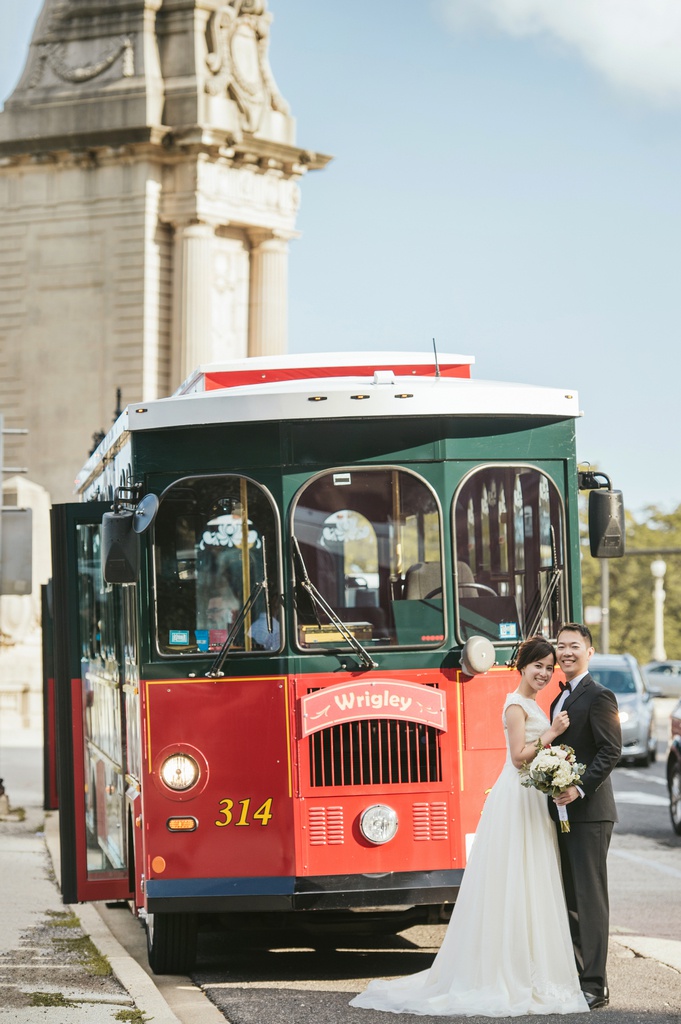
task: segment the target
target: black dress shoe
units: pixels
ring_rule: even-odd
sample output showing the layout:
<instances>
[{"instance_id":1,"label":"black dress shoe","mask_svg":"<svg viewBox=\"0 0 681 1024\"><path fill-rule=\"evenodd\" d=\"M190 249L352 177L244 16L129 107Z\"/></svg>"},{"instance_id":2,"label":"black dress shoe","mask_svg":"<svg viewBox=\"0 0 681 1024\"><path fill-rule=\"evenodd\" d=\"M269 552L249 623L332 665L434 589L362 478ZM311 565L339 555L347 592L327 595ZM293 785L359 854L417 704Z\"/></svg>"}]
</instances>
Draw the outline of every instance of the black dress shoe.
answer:
<instances>
[{"instance_id":1,"label":"black dress shoe","mask_svg":"<svg viewBox=\"0 0 681 1024\"><path fill-rule=\"evenodd\" d=\"M609 1005L609 995L605 993L592 993L584 990L583 994L590 1010L594 1010Z\"/></svg>"}]
</instances>

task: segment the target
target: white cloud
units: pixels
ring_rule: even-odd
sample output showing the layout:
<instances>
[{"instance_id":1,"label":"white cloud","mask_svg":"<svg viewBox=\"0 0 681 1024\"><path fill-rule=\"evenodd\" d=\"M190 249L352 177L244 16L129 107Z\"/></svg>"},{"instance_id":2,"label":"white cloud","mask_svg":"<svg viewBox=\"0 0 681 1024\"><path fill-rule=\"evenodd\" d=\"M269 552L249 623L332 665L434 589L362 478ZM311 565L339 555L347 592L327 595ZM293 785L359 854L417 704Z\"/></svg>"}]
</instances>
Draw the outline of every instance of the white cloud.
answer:
<instances>
[{"instance_id":1,"label":"white cloud","mask_svg":"<svg viewBox=\"0 0 681 1024\"><path fill-rule=\"evenodd\" d=\"M649 98L662 102L681 100L681 0L441 0L447 22L456 30L479 26L492 26L515 36L542 35L557 38L580 53L582 58L618 87L643 94Z\"/></svg>"}]
</instances>

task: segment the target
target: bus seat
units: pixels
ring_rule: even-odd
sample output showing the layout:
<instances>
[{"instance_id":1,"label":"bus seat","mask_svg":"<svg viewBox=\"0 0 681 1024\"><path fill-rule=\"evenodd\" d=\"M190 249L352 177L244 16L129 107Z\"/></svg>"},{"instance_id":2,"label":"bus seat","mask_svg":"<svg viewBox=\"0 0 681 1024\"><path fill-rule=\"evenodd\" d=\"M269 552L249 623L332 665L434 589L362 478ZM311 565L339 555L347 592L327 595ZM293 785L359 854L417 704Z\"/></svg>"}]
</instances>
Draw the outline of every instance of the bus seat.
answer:
<instances>
[{"instance_id":1,"label":"bus seat","mask_svg":"<svg viewBox=\"0 0 681 1024\"><path fill-rule=\"evenodd\" d=\"M405 576L405 599L410 600L423 600L437 598L442 598L442 579L441 566L439 562L418 562L409 567Z\"/></svg>"},{"instance_id":2,"label":"bus seat","mask_svg":"<svg viewBox=\"0 0 681 1024\"><path fill-rule=\"evenodd\" d=\"M457 570L458 592L460 598L467 598L476 597L480 594L476 587L465 585L475 583L475 577L468 563L463 561L457 560Z\"/></svg>"}]
</instances>

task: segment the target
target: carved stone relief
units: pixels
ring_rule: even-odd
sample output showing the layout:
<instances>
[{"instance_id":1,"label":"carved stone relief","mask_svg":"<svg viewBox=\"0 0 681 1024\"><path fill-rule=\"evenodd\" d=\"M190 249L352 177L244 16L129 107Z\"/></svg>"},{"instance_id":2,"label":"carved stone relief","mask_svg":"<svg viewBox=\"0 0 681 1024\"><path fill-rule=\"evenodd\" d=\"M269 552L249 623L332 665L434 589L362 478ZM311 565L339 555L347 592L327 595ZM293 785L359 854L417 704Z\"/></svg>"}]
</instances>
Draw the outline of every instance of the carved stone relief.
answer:
<instances>
[{"instance_id":1,"label":"carved stone relief","mask_svg":"<svg viewBox=\"0 0 681 1024\"><path fill-rule=\"evenodd\" d=\"M266 0L231 0L211 15L207 30L208 53L206 63L211 76L206 83L206 90L211 96L228 95L237 103L243 119L243 127L248 131L257 132L264 110L268 107L287 115L290 109L276 86L268 58L270 28L272 17L267 10Z\"/></svg>"},{"instance_id":2,"label":"carved stone relief","mask_svg":"<svg viewBox=\"0 0 681 1024\"><path fill-rule=\"evenodd\" d=\"M52 43L44 44L39 47L37 63L29 83L29 88L35 88L41 83L46 64L58 78L71 83L80 84L96 78L122 58L122 77L135 77L134 50L132 40L128 37L119 37L114 43L112 49L90 64L82 66L69 66L65 55L66 43Z\"/></svg>"},{"instance_id":3,"label":"carved stone relief","mask_svg":"<svg viewBox=\"0 0 681 1024\"><path fill-rule=\"evenodd\" d=\"M74 84L82 84L99 76L120 61L122 78L130 78L135 76L135 56L133 42L129 35L116 35L95 59L85 63L68 61L68 43L62 36L74 21L82 20L86 15L75 1L54 0L53 4L45 10L42 31L38 30L41 38L36 47L35 65L27 86L32 89L41 85L47 66L60 80Z\"/></svg>"}]
</instances>

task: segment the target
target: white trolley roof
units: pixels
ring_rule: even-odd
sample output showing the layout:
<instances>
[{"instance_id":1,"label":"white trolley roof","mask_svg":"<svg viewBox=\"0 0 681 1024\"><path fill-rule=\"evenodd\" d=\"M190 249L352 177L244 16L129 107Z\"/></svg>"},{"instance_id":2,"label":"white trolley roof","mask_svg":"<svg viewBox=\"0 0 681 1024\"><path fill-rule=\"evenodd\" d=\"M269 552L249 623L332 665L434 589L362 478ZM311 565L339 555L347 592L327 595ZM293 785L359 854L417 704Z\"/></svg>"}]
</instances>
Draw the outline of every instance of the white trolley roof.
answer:
<instances>
[{"instance_id":1,"label":"white trolley roof","mask_svg":"<svg viewBox=\"0 0 681 1024\"><path fill-rule=\"evenodd\" d=\"M504 382L470 380L471 356L445 354L438 356L438 365L422 353L340 353L261 357L199 367L171 397L129 405L79 475L76 483L86 480L121 433L226 423L248 424L256 422L330 419L443 416L470 416L538 417L562 420L580 416L576 391Z\"/></svg>"}]
</instances>

